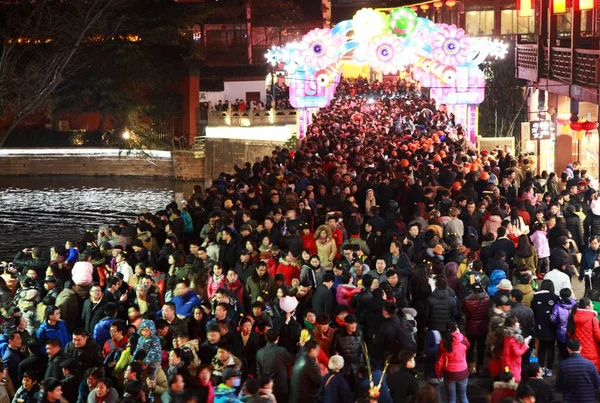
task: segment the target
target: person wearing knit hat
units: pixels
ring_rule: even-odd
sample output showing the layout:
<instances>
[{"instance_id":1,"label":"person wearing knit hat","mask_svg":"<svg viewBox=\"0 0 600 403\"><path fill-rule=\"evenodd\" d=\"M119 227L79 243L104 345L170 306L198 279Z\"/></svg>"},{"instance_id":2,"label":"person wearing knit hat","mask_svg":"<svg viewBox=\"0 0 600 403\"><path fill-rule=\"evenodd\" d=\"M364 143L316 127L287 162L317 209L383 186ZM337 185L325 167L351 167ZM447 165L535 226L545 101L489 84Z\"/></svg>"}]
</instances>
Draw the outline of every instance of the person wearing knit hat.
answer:
<instances>
[{"instance_id":1,"label":"person wearing knit hat","mask_svg":"<svg viewBox=\"0 0 600 403\"><path fill-rule=\"evenodd\" d=\"M501 280L498 286L498 289L501 291L511 291L513 288L511 283L510 280L506 279L502 279L504 280Z\"/></svg>"},{"instance_id":2,"label":"person wearing knit hat","mask_svg":"<svg viewBox=\"0 0 600 403\"><path fill-rule=\"evenodd\" d=\"M344 359L342 356L338 355L334 355L329 359L328 368L334 373L338 373L343 369L344 365Z\"/></svg>"}]
</instances>

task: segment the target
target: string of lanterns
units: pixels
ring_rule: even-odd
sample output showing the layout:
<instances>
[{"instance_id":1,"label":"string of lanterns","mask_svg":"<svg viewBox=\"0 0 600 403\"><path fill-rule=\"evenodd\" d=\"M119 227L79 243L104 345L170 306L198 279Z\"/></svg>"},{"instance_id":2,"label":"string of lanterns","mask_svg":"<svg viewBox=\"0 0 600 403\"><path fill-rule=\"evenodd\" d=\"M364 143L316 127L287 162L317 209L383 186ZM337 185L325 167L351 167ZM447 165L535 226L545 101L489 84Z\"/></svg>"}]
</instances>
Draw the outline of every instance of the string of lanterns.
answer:
<instances>
[{"instance_id":1,"label":"string of lanterns","mask_svg":"<svg viewBox=\"0 0 600 403\"><path fill-rule=\"evenodd\" d=\"M572 6L577 11L584 11L593 10L597 5L598 0L551 0L553 14L563 14L567 12L568 7ZM535 0L517 0L517 8L519 16L524 17L530 17L534 15L535 11Z\"/></svg>"},{"instance_id":2,"label":"string of lanterns","mask_svg":"<svg viewBox=\"0 0 600 403\"><path fill-rule=\"evenodd\" d=\"M414 11L417 12L420 8L422 11L426 11L430 9L430 4L432 4L435 9L438 10L444 6L451 8L455 6L457 2L456 0L446 0L445 2L440 0L436 0L436 1L419 4L410 6L409 8Z\"/></svg>"}]
</instances>

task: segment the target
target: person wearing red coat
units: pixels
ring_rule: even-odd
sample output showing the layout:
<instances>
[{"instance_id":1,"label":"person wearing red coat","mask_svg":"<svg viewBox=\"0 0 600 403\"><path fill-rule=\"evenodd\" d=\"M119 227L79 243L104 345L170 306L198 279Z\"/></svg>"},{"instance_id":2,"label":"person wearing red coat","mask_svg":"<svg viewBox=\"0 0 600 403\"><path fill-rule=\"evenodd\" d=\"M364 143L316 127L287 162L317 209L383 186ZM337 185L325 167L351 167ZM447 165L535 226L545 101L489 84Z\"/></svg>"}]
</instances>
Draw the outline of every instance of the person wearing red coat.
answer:
<instances>
[{"instance_id":1,"label":"person wearing red coat","mask_svg":"<svg viewBox=\"0 0 600 403\"><path fill-rule=\"evenodd\" d=\"M468 402L466 393L469 374L466 357L466 353L470 345L468 340L460 331L455 323L449 323L447 326L447 332L445 332L439 347L438 358L436 365L436 374L438 378L444 377L444 383L446 391L446 400L453 402L457 401L464 402Z\"/></svg>"},{"instance_id":2,"label":"person wearing red coat","mask_svg":"<svg viewBox=\"0 0 600 403\"><path fill-rule=\"evenodd\" d=\"M303 249L305 249L309 251L310 255L314 255L317 254L316 240L314 236L314 232L310 230L309 226L305 226L302 230L301 234L302 244Z\"/></svg>"},{"instance_id":3,"label":"person wearing red coat","mask_svg":"<svg viewBox=\"0 0 600 403\"><path fill-rule=\"evenodd\" d=\"M507 366L509 370L513 375L516 382L520 382L521 376L522 357L529 349L529 341L531 340L531 336L524 339L521 334L521 330L517 318L510 317L505 320L505 326L503 330L503 347L501 357L502 365L505 369Z\"/></svg>"},{"instance_id":4,"label":"person wearing red coat","mask_svg":"<svg viewBox=\"0 0 600 403\"><path fill-rule=\"evenodd\" d=\"M284 259L280 259L279 264L276 270L276 274L281 273L284 275L285 281L286 286L290 287L291 283L294 278L300 279L300 269L296 263L294 258L291 252L287 251L284 255Z\"/></svg>"},{"instance_id":5,"label":"person wearing red coat","mask_svg":"<svg viewBox=\"0 0 600 403\"><path fill-rule=\"evenodd\" d=\"M519 385L515 380L513 374L506 367L504 371L499 377L501 380L494 382L493 387L494 389L490 397L490 403L500 403L506 398L516 398L516 390Z\"/></svg>"},{"instance_id":6,"label":"person wearing red coat","mask_svg":"<svg viewBox=\"0 0 600 403\"><path fill-rule=\"evenodd\" d=\"M593 310L591 300L585 296L573 308L568 322L567 329L570 337L579 341L581 345L581 355L592 362L600 373L600 348L598 344L600 341L600 325L595 311Z\"/></svg>"},{"instance_id":7,"label":"person wearing red coat","mask_svg":"<svg viewBox=\"0 0 600 403\"><path fill-rule=\"evenodd\" d=\"M490 302L490 298L479 282L469 285L470 293L465 299L462 308L466 318L466 335L470 343L470 346L467 352L467 357L470 367L470 372L474 373L477 367L477 372L481 372L483 368L485 356L485 344L489 326L488 321L488 310ZM474 362L474 357L475 347L477 347L477 358Z\"/></svg>"}]
</instances>

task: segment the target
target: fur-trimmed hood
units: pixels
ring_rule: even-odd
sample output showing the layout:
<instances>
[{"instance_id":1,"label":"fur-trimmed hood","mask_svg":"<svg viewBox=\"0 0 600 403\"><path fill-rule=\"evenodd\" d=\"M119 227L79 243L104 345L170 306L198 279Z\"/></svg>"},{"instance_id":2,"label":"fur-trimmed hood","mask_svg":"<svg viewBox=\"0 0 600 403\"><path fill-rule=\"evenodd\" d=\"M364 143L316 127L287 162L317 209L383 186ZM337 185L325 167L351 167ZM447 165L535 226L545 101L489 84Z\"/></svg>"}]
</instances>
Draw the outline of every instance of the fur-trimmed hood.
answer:
<instances>
[{"instance_id":1,"label":"fur-trimmed hood","mask_svg":"<svg viewBox=\"0 0 600 403\"><path fill-rule=\"evenodd\" d=\"M515 382L505 382L497 381L493 383L493 388L494 390L499 389L503 389L516 390L519 385L519 383Z\"/></svg>"},{"instance_id":2,"label":"fur-trimmed hood","mask_svg":"<svg viewBox=\"0 0 600 403\"><path fill-rule=\"evenodd\" d=\"M315 232L315 238L318 239L320 239L319 238L321 231L325 230L327 232L327 236L328 240L331 239L332 239L332 232L328 225L322 224L324 225L320 225Z\"/></svg>"},{"instance_id":3,"label":"fur-trimmed hood","mask_svg":"<svg viewBox=\"0 0 600 403\"><path fill-rule=\"evenodd\" d=\"M524 339L522 335L522 332L520 328L508 327L504 327L503 332L504 337L511 337L515 338L518 342L524 343Z\"/></svg>"}]
</instances>

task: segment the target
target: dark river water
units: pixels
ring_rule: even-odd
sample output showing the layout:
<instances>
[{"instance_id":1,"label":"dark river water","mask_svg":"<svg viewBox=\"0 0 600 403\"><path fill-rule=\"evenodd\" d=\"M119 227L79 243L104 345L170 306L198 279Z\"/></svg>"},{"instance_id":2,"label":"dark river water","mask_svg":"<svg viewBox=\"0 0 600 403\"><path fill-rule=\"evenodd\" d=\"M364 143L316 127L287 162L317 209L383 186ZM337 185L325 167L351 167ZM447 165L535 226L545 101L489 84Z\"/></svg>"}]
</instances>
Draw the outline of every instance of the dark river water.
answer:
<instances>
[{"instance_id":1,"label":"dark river water","mask_svg":"<svg viewBox=\"0 0 600 403\"><path fill-rule=\"evenodd\" d=\"M51 246L64 243L68 239L79 240L86 230L94 230L96 233L101 225L115 225L120 218L130 219L143 209L153 212L162 209L174 199L175 192L189 191L193 184L167 180L121 178L74 177L0 177L0 260L11 259L20 250L24 248L42 247L47 251Z\"/></svg>"}]
</instances>

